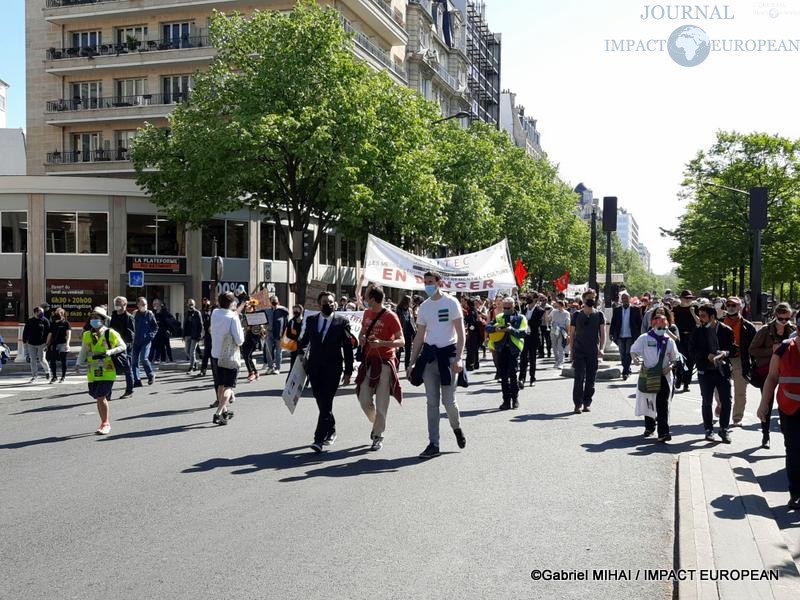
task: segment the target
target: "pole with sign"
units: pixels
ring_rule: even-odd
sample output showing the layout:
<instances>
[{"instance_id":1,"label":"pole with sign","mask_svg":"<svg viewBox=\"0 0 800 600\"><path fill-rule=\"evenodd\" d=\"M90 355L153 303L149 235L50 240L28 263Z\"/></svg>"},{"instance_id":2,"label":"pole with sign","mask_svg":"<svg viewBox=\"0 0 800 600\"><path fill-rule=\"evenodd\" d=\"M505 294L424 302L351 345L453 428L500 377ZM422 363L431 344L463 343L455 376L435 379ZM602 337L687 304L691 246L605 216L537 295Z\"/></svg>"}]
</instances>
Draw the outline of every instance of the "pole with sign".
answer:
<instances>
[{"instance_id":1,"label":"pole with sign","mask_svg":"<svg viewBox=\"0 0 800 600\"><path fill-rule=\"evenodd\" d=\"M128 276L129 274L128 286L133 288L134 287L144 287L144 271L138 270L129 271Z\"/></svg>"}]
</instances>

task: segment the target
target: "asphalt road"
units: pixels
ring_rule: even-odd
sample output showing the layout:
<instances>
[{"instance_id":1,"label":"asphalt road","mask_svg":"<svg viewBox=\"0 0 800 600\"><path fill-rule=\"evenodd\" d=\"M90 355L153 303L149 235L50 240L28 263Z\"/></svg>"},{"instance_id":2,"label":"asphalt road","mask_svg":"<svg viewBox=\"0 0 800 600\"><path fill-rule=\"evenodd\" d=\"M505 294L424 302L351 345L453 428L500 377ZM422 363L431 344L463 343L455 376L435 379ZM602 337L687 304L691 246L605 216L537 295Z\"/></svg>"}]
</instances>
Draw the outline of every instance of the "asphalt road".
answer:
<instances>
[{"instance_id":1,"label":"asphalt road","mask_svg":"<svg viewBox=\"0 0 800 600\"><path fill-rule=\"evenodd\" d=\"M262 377L257 383L239 383L234 419L226 428L211 425L211 382L178 372L160 372L155 385L138 390L132 399L111 402L112 435L104 438L92 434L99 421L82 379L73 374L66 384L26 386L27 377L0 378L0 464L3 484L0 490L0 596L7 600L191 598L280 599L421 599L618 598L658 600L672 598L671 583L634 581L532 581L531 570L641 569L673 566L674 451L700 437L702 427L676 427L676 439L668 449L640 437L642 426L633 416L633 383L600 383L592 413L571 415L571 380L560 379L552 368L541 371L538 386L522 390L520 410L498 413L499 386L482 370L458 397L468 444L459 451L445 418L442 422L442 456L426 462L416 457L427 443L424 391L406 384L403 406L392 401L384 450L368 452L370 427L350 386L334 402L339 438L329 452L317 457L308 448L318 412L312 398L304 398L291 416L280 398L283 376ZM686 419L698 418L687 405Z\"/></svg>"}]
</instances>

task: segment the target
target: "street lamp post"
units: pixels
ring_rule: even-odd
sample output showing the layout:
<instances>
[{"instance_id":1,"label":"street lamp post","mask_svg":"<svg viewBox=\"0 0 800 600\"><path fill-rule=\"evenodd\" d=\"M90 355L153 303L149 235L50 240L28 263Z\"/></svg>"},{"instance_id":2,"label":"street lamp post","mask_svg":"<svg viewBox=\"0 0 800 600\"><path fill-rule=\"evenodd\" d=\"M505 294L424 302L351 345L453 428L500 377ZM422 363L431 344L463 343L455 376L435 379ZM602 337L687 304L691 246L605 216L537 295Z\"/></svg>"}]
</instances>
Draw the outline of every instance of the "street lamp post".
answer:
<instances>
[{"instance_id":1,"label":"street lamp post","mask_svg":"<svg viewBox=\"0 0 800 600\"><path fill-rule=\"evenodd\" d=\"M437 124L454 119L459 119L466 118L473 119L476 117L470 112L464 111L460 111L456 113L447 117L436 120L431 123L433 125Z\"/></svg>"},{"instance_id":2,"label":"street lamp post","mask_svg":"<svg viewBox=\"0 0 800 600\"><path fill-rule=\"evenodd\" d=\"M597 259L596 250L597 236L596 232L597 218L596 208L593 207L591 215L590 249L589 266L589 287L592 289L597 290L598 286L597 279Z\"/></svg>"},{"instance_id":3,"label":"street lamp post","mask_svg":"<svg viewBox=\"0 0 800 600\"><path fill-rule=\"evenodd\" d=\"M702 185L712 186L748 196L750 200L749 207L749 226L753 232L753 243L750 276L751 304L751 318L762 320L762 313L765 308L761 294L762 271L761 266L761 232L767 225L768 187L752 187L747 191L716 183L703 181Z\"/></svg>"}]
</instances>

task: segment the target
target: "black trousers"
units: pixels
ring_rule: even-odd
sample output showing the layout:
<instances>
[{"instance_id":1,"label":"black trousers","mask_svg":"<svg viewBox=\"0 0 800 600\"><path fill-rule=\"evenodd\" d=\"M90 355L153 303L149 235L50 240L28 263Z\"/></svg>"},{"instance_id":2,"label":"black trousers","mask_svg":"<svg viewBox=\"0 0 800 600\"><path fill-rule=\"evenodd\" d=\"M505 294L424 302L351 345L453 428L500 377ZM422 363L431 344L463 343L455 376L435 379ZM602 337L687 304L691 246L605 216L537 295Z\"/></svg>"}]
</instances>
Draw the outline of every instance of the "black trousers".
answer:
<instances>
[{"instance_id":1,"label":"black trousers","mask_svg":"<svg viewBox=\"0 0 800 600\"><path fill-rule=\"evenodd\" d=\"M316 373L310 376L310 381L313 393L319 409L319 415L316 429L314 435L314 443L321 443L328 437L335 434L335 419L332 411L333 403L342 375L342 371L328 371L326 372Z\"/></svg>"},{"instance_id":2,"label":"black trousers","mask_svg":"<svg viewBox=\"0 0 800 600\"><path fill-rule=\"evenodd\" d=\"M784 440L786 452L786 471L789 484L790 497L800 497L800 411L796 412L791 416L779 410L780 425Z\"/></svg>"},{"instance_id":3,"label":"black trousers","mask_svg":"<svg viewBox=\"0 0 800 600\"><path fill-rule=\"evenodd\" d=\"M595 351L590 356L579 352L575 352L573 359L574 376L573 391L573 402L576 407L584 406L589 407L592 402L595 389L595 380L598 367L598 357Z\"/></svg>"},{"instance_id":4,"label":"black trousers","mask_svg":"<svg viewBox=\"0 0 800 600\"><path fill-rule=\"evenodd\" d=\"M511 343L507 343L500 351L496 353L498 357L498 367L501 378L502 399L504 403L509 403L514 400L517 400L519 391L517 379L517 368L518 354L509 347Z\"/></svg>"},{"instance_id":5,"label":"black trousers","mask_svg":"<svg viewBox=\"0 0 800 600\"><path fill-rule=\"evenodd\" d=\"M203 350L203 354L202 363L200 368L201 372L206 372L211 356L211 340L209 336L204 339Z\"/></svg>"},{"instance_id":6,"label":"black trousers","mask_svg":"<svg viewBox=\"0 0 800 600\"><path fill-rule=\"evenodd\" d=\"M536 382L536 366L539 332L535 330L529 334L525 334L523 350L520 359L520 365L519 378L524 381L526 376L529 364L530 364L530 379L531 383Z\"/></svg>"},{"instance_id":7,"label":"black trousers","mask_svg":"<svg viewBox=\"0 0 800 600\"><path fill-rule=\"evenodd\" d=\"M661 387L656 397L656 408L657 416L655 418L644 416L645 428L649 430L655 430L657 427L657 434L659 438L669 434L669 402L672 390L667 378L662 375L661 382Z\"/></svg>"},{"instance_id":8,"label":"black trousers","mask_svg":"<svg viewBox=\"0 0 800 600\"><path fill-rule=\"evenodd\" d=\"M678 369L679 373L676 382L676 386L688 386L691 382L694 366L693 360L689 351L689 340L691 336L691 332L681 332L680 336L680 340L677 344L677 349L684 357L686 368L686 370Z\"/></svg>"},{"instance_id":9,"label":"black trousers","mask_svg":"<svg viewBox=\"0 0 800 600\"><path fill-rule=\"evenodd\" d=\"M550 333L550 328L543 325L539 327L540 337L538 351L538 356L544 358L545 347L547 351L547 357L551 357L552 351L552 343Z\"/></svg>"},{"instance_id":10,"label":"black trousers","mask_svg":"<svg viewBox=\"0 0 800 600\"><path fill-rule=\"evenodd\" d=\"M482 340L475 331L468 331L466 338L466 369L470 371L478 370L479 365L479 351Z\"/></svg>"},{"instance_id":11,"label":"black trousers","mask_svg":"<svg viewBox=\"0 0 800 600\"><path fill-rule=\"evenodd\" d=\"M721 407L719 423L720 425L720 430L728 430L732 408L731 393L732 381L730 377L723 377L720 373L718 369L710 369L701 373L698 370L698 378L702 399L702 414L705 431L711 431L713 428L713 415L712 406L714 399L714 393L716 389L719 393Z\"/></svg>"},{"instance_id":12,"label":"black trousers","mask_svg":"<svg viewBox=\"0 0 800 600\"><path fill-rule=\"evenodd\" d=\"M58 360L61 362L61 379L65 378L66 374L67 366L67 352L56 352L54 351L49 362L50 366L51 374L51 378L56 378Z\"/></svg>"}]
</instances>

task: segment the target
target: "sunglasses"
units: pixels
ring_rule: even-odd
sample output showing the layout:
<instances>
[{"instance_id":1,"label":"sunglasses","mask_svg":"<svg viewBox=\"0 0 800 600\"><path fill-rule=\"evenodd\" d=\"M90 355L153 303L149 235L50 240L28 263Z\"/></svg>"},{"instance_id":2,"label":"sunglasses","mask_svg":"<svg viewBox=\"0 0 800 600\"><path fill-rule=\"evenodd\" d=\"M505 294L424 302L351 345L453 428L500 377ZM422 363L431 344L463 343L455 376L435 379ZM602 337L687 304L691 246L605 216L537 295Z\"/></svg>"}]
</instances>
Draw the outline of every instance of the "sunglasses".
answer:
<instances>
[{"instance_id":1,"label":"sunglasses","mask_svg":"<svg viewBox=\"0 0 800 600\"><path fill-rule=\"evenodd\" d=\"M781 323L787 323L790 321L790 317L777 317L777 319L776 320Z\"/></svg>"},{"instance_id":2,"label":"sunglasses","mask_svg":"<svg viewBox=\"0 0 800 600\"><path fill-rule=\"evenodd\" d=\"M739 305L735 303L726 303L726 307L738 308Z\"/></svg>"}]
</instances>

